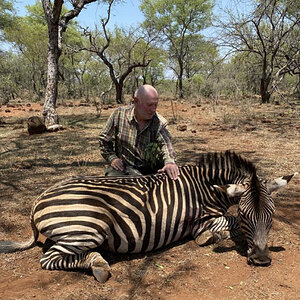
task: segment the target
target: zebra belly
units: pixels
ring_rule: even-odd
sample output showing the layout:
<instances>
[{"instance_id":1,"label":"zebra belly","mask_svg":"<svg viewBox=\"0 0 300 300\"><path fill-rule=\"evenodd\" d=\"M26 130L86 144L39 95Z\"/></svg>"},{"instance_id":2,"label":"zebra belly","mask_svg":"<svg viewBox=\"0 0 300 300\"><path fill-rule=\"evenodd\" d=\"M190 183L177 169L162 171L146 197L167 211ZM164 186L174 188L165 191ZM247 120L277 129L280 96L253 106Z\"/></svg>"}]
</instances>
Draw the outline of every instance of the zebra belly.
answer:
<instances>
[{"instance_id":1,"label":"zebra belly","mask_svg":"<svg viewBox=\"0 0 300 300\"><path fill-rule=\"evenodd\" d=\"M159 199L157 194L152 195L151 199L143 195L139 198L134 198L129 195L127 199L107 191L105 193L85 190L81 187L75 190L61 191L51 190L48 195L44 194L35 205L33 212L33 219L40 233L61 245L71 245L72 243L83 250L95 248L100 246L112 252L121 253L135 253L148 252L165 246L189 234L191 229L190 222L199 214L199 208L194 204L188 201L183 194L169 195L164 199Z\"/></svg>"},{"instance_id":2,"label":"zebra belly","mask_svg":"<svg viewBox=\"0 0 300 300\"><path fill-rule=\"evenodd\" d=\"M161 225L159 228L152 223L149 230L147 230L146 225L143 229L144 234L140 236L135 232L134 236L126 234L122 236L122 241L119 247L114 247L109 241L113 239L113 236L108 236L106 241L104 241L109 243L105 248L111 252L120 253L144 253L160 249L170 244L186 237L191 233L189 229L183 231L180 229L184 228L182 221L175 226L172 223L172 228L166 228L166 226ZM177 231L172 230L177 227Z\"/></svg>"},{"instance_id":3,"label":"zebra belly","mask_svg":"<svg viewBox=\"0 0 300 300\"><path fill-rule=\"evenodd\" d=\"M172 230L167 230L166 224L159 224L160 232L158 235L158 226L151 225L148 234L144 223L141 230L142 234L141 236L137 230L132 228L130 233L126 232L121 226L116 223L112 224L108 224L98 219L94 219L91 224L91 218L85 218L81 216L76 218L52 218L37 222L36 221L36 226L41 234L55 242L68 247L77 247L80 253L80 249L84 251L99 247L105 250L116 253L138 253L147 252L159 249L188 235L190 231L183 232L178 230L177 234ZM184 225L180 222L177 227L180 229ZM122 219L126 222L127 217Z\"/></svg>"}]
</instances>

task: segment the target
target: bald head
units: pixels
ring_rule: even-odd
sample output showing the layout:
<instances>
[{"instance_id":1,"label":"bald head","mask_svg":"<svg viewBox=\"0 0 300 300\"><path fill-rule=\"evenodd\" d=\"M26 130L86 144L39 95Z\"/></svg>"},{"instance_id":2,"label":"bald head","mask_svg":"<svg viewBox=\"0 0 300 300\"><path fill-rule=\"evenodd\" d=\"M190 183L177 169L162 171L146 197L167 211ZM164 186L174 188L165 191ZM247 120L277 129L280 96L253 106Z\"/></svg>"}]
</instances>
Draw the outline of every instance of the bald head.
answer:
<instances>
[{"instance_id":1,"label":"bald head","mask_svg":"<svg viewBox=\"0 0 300 300\"><path fill-rule=\"evenodd\" d=\"M135 98L137 98L143 101L145 98L149 98L149 97L153 98L157 98L158 100L158 93L156 89L153 86L146 84L138 88L138 89L135 93Z\"/></svg>"},{"instance_id":2,"label":"bald head","mask_svg":"<svg viewBox=\"0 0 300 300\"><path fill-rule=\"evenodd\" d=\"M135 109L135 115L138 121L140 120L141 121L150 120L154 115L155 114L158 102L158 93L154 87L146 84L146 85L141 86L135 93L134 101Z\"/></svg>"}]
</instances>

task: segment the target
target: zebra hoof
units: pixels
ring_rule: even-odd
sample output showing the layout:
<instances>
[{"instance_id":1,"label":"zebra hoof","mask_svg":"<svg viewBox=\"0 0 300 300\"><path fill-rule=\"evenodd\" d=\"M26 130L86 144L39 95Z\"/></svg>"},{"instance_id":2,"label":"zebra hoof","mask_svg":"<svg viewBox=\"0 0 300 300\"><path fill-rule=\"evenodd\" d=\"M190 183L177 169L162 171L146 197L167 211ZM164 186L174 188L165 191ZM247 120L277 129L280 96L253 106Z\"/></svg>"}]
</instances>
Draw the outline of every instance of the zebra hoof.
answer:
<instances>
[{"instance_id":1,"label":"zebra hoof","mask_svg":"<svg viewBox=\"0 0 300 300\"><path fill-rule=\"evenodd\" d=\"M96 268L92 268L92 271L94 276L96 280L102 283L106 282L108 279L110 275L110 272L100 267L94 267Z\"/></svg>"},{"instance_id":2,"label":"zebra hoof","mask_svg":"<svg viewBox=\"0 0 300 300\"><path fill-rule=\"evenodd\" d=\"M206 246L212 244L213 244L218 240L217 236L213 233L211 231L207 230L198 236L195 240L196 243L200 246Z\"/></svg>"}]
</instances>

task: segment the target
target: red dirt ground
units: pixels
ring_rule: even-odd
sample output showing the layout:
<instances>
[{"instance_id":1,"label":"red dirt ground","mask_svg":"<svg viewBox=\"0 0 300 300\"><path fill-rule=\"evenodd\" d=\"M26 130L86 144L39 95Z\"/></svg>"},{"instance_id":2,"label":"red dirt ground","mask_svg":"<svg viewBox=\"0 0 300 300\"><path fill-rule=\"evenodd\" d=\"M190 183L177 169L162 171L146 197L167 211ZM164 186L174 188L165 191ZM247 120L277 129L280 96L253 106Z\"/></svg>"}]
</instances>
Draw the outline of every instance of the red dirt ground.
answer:
<instances>
[{"instance_id":1,"label":"red dirt ground","mask_svg":"<svg viewBox=\"0 0 300 300\"><path fill-rule=\"evenodd\" d=\"M42 247L37 247L20 253L0 254L0 299L155 299L167 300L192 299L261 299L300 299L300 257L299 253L300 203L300 181L299 176L294 178L286 188L274 195L277 206L272 229L269 238L269 244L273 260L271 266L262 268L247 265L244 240L232 241L224 241L218 244L201 248L190 240L156 252L143 255L118 255L106 254L112 269L112 277L104 284L100 284L89 274L85 272L46 271L41 269L39 262L42 254ZM103 174L104 163L98 151L97 137L112 109L102 109L101 118L95 118L95 108L91 106L59 106L58 111L66 130L39 135L29 136L27 132L26 121L29 116L41 115L42 105L31 103L12 107L2 106L0 110L0 239L10 239L25 240L31 233L29 218L31 206L34 200L43 190L59 180L69 176L83 174L90 175ZM192 105L186 102L174 102L175 122L172 121L173 115L170 101L162 101L158 111L170 121L170 129L178 156L178 163L182 165L197 162L197 153L211 151L233 150L251 159L257 166L260 175L269 179L300 171L300 121L299 104L263 105L253 102L242 102L231 104L226 101L220 101L217 105L203 100ZM180 131L178 125L186 125L186 131Z\"/></svg>"}]
</instances>

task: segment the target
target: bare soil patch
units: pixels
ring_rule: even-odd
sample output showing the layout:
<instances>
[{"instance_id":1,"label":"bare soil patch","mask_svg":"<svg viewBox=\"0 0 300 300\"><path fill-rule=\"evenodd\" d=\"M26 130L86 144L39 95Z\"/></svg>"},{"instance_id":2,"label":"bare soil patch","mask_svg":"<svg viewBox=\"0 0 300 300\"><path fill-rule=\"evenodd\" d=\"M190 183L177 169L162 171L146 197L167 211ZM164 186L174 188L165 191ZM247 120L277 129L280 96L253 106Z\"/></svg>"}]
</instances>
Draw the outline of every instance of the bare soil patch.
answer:
<instances>
[{"instance_id":1,"label":"bare soil patch","mask_svg":"<svg viewBox=\"0 0 300 300\"><path fill-rule=\"evenodd\" d=\"M300 299L300 236L300 175L292 180L286 188L275 195L276 209L273 227L270 234L269 243L273 260L271 266L263 268L253 267L246 264L244 240L224 241L216 245L200 248L190 239L165 249L144 255L119 255L105 254L112 267L112 277L104 284L97 283L91 274L84 272L46 271L41 269L39 262L42 254L42 236L40 246L21 253L0 254L0 299L161 299L165 300L190 299ZM103 110L100 118L96 118L96 109L92 106L58 106L58 113L66 130L38 135L28 135L26 121L30 116L41 115L42 105L34 103L0 106L0 240L9 239L25 240L31 233L29 217L32 204L37 196L45 189L60 180L73 175L104 175L105 164L98 150L98 136L113 108ZM173 121L173 111L169 101L161 101L158 111L171 122L169 127L172 134L180 165L196 163L198 153L212 151L222 151L230 149L251 159L257 166L260 177L272 178L300 172L300 104L262 105L249 101L233 103L223 100L216 105L204 100L198 103L174 102L174 108L177 119ZM181 131L178 125L185 125L187 130Z\"/></svg>"}]
</instances>

